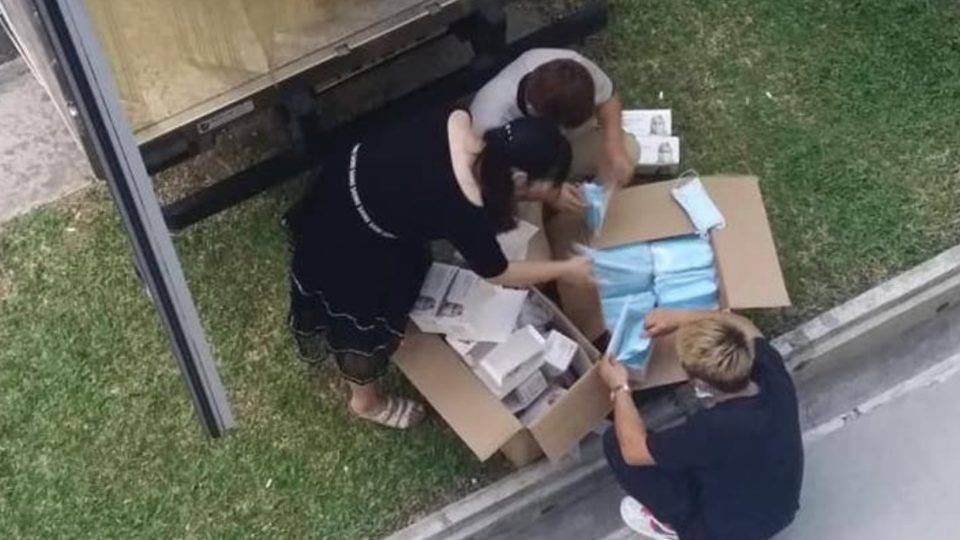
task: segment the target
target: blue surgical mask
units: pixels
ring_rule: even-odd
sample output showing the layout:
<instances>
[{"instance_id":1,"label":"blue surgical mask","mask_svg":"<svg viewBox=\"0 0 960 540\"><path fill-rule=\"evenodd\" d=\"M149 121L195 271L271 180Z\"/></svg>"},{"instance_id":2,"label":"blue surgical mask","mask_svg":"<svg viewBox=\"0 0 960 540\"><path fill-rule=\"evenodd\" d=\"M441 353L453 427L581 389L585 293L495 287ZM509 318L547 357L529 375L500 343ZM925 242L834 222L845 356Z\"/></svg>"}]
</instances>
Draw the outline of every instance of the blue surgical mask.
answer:
<instances>
[{"instance_id":1,"label":"blue surgical mask","mask_svg":"<svg viewBox=\"0 0 960 540\"><path fill-rule=\"evenodd\" d=\"M660 275L714 267L714 253L709 241L694 235L688 235L650 242L655 274Z\"/></svg>"},{"instance_id":2,"label":"blue surgical mask","mask_svg":"<svg viewBox=\"0 0 960 540\"><path fill-rule=\"evenodd\" d=\"M599 184L592 182L586 182L580 186L580 190L586 205L585 214L585 218L587 226L592 234L596 234L599 230L603 223L607 206L608 195L605 189Z\"/></svg>"},{"instance_id":3,"label":"blue surgical mask","mask_svg":"<svg viewBox=\"0 0 960 540\"><path fill-rule=\"evenodd\" d=\"M648 358L651 341L645 334L643 325L646 315L654 308L654 299L651 293L642 293L618 298L613 302L611 300L603 301L605 317L611 315L610 311L620 307L619 317L613 329L611 340L606 352L630 369L641 371L645 369Z\"/></svg>"},{"instance_id":4,"label":"blue surgical mask","mask_svg":"<svg viewBox=\"0 0 960 540\"><path fill-rule=\"evenodd\" d=\"M654 282L654 289L659 306L677 309L716 309L718 305L718 290L716 280L716 274L713 268L707 268L672 274L656 275Z\"/></svg>"},{"instance_id":5,"label":"blue surgical mask","mask_svg":"<svg viewBox=\"0 0 960 540\"><path fill-rule=\"evenodd\" d=\"M707 237L711 228L724 228L725 220L722 214L712 200L697 176L687 179L681 180L678 186L672 189L672 196L683 208L700 236Z\"/></svg>"},{"instance_id":6,"label":"blue surgical mask","mask_svg":"<svg viewBox=\"0 0 960 540\"><path fill-rule=\"evenodd\" d=\"M637 243L598 250L583 247L580 251L591 259L601 298L632 294L650 290L653 284L653 259L649 243Z\"/></svg>"}]
</instances>

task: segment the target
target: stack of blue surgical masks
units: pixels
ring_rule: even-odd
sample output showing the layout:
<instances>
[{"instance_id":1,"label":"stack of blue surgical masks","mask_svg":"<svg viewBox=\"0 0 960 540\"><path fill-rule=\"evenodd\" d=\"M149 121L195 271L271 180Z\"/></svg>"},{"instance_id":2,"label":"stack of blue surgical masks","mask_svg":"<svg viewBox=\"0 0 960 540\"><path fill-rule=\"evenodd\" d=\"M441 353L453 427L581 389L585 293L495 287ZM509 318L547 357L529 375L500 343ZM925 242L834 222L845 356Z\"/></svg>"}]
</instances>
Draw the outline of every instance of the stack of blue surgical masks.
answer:
<instances>
[{"instance_id":1,"label":"stack of blue surgical masks","mask_svg":"<svg viewBox=\"0 0 960 540\"><path fill-rule=\"evenodd\" d=\"M647 313L658 306L680 309L715 309L717 305L717 286L713 251L708 241L694 235L600 249L583 248L584 254L591 258L599 288L602 310L606 326L613 334L608 352L632 369L643 370L649 357L650 339L645 336L643 322Z\"/></svg>"},{"instance_id":2,"label":"stack of blue surgical masks","mask_svg":"<svg viewBox=\"0 0 960 540\"><path fill-rule=\"evenodd\" d=\"M695 236L685 236L652 242L650 249L652 254L654 269L654 280L653 287L658 306L679 309L717 309L717 284L713 252L708 240Z\"/></svg>"},{"instance_id":3,"label":"stack of blue surgical masks","mask_svg":"<svg viewBox=\"0 0 960 540\"><path fill-rule=\"evenodd\" d=\"M600 184L593 182L587 182L580 185L580 191L585 203L585 221L590 232L596 234L602 225L605 215L607 203L607 192Z\"/></svg>"},{"instance_id":4,"label":"stack of blue surgical masks","mask_svg":"<svg viewBox=\"0 0 960 540\"><path fill-rule=\"evenodd\" d=\"M591 258L599 289L602 309L606 327L615 334L608 351L621 362L635 369L641 369L645 366L649 351L650 341L643 333L643 318L656 306L656 298L653 291L654 277L654 263L650 243L638 243L598 250L584 248L584 253Z\"/></svg>"},{"instance_id":5,"label":"stack of blue surgical masks","mask_svg":"<svg viewBox=\"0 0 960 540\"><path fill-rule=\"evenodd\" d=\"M647 363L651 341L645 334L643 329L645 316L655 307L655 296L650 292L642 292L629 295L611 298L602 301L605 320L608 329L612 329L611 340L606 353L613 355L618 361L635 370L643 370Z\"/></svg>"}]
</instances>

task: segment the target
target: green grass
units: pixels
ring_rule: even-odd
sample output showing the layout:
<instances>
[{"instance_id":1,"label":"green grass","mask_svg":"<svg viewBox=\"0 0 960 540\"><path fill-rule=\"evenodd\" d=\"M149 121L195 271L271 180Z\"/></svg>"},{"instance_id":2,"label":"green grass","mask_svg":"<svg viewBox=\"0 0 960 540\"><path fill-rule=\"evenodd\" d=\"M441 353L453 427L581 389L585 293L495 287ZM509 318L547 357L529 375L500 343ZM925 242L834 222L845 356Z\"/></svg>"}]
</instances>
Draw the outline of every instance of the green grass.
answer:
<instances>
[{"instance_id":1,"label":"green grass","mask_svg":"<svg viewBox=\"0 0 960 540\"><path fill-rule=\"evenodd\" d=\"M407 515L443 500L498 469L497 464L484 470L438 421L409 435L359 424L346 415L335 376L300 366L285 327L287 251L276 217L289 201L280 194L253 202L178 237L177 244L232 402L240 428L221 441L203 438L153 310L140 288L132 270L128 247L105 195L98 189L70 206L39 210L6 226L0 239L2 307L0 322L0 525L5 537L170 538L178 537L357 538L390 528Z\"/></svg>"},{"instance_id":2,"label":"green grass","mask_svg":"<svg viewBox=\"0 0 960 540\"><path fill-rule=\"evenodd\" d=\"M222 441L210 441L201 436L162 330L132 271L129 250L107 197L99 189L68 202L39 210L0 227L0 526L5 538L168 538L173 537L360 538L371 536L502 471L502 465L480 466L439 420L406 435L361 425L346 416L334 375L299 366L285 328L287 252L276 219L291 200L287 190L268 195L210 220L175 239L241 427ZM768 0L639 2L615 0L611 28L596 44L628 104L673 107L676 129L684 139L686 164L702 172L750 172L760 177L795 307L764 319L774 332L828 307L960 241L960 135L960 15L952 1L882 1Z\"/></svg>"},{"instance_id":3,"label":"green grass","mask_svg":"<svg viewBox=\"0 0 960 540\"><path fill-rule=\"evenodd\" d=\"M759 175L795 308L763 319L774 332L822 311L960 241L960 134L960 19L956 3L943 0L786 0L660 1L614 0L610 31L600 38L597 48L617 80L627 105L672 107L675 127L685 146L684 165L702 173L739 172Z\"/></svg>"}]
</instances>

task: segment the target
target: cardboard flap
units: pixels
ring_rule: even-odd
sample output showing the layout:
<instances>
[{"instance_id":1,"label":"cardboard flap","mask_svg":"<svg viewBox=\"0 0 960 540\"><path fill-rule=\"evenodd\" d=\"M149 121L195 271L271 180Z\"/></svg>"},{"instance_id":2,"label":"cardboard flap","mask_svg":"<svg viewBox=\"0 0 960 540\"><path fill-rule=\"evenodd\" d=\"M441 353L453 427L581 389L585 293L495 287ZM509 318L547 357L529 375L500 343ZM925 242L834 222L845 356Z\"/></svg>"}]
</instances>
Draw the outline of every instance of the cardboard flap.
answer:
<instances>
[{"instance_id":1,"label":"cardboard flap","mask_svg":"<svg viewBox=\"0 0 960 540\"><path fill-rule=\"evenodd\" d=\"M736 309L782 307L790 304L757 178L752 176L719 175L700 178L706 189L726 220L726 228L713 231L712 238L720 280L723 284L722 298L725 306ZM683 209L674 201L670 192L676 181L666 181L624 189L613 198L600 232L592 244L597 249L694 233L692 224Z\"/></svg>"},{"instance_id":2,"label":"cardboard flap","mask_svg":"<svg viewBox=\"0 0 960 540\"><path fill-rule=\"evenodd\" d=\"M670 192L676 181L666 181L626 188L618 192L612 197L599 233L590 244L594 247L603 248L694 233L695 229L682 208L674 202Z\"/></svg>"},{"instance_id":3,"label":"cardboard flap","mask_svg":"<svg viewBox=\"0 0 960 540\"><path fill-rule=\"evenodd\" d=\"M609 390L600 377L595 365L570 388L568 392L545 413L530 426L530 431L550 461L557 461L569 452L574 445L582 439L604 418L610 413L612 406L609 397Z\"/></svg>"},{"instance_id":4,"label":"cardboard flap","mask_svg":"<svg viewBox=\"0 0 960 540\"><path fill-rule=\"evenodd\" d=\"M712 231L712 236L718 273L724 287L724 300L727 307L734 309L763 308L780 307L790 305L790 299L785 284L757 178L750 176L715 176L703 178L704 185L712 198L723 214L727 224L725 228Z\"/></svg>"},{"instance_id":5,"label":"cardboard flap","mask_svg":"<svg viewBox=\"0 0 960 540\"><path fill-rule=\"evenodd\" d=\"M508 440L524 426L488 390L460 359L457 354L440 336L421 333L410 324L403 344L394 356L394 362L410 381L480 460L486 460L499 450Z\"/></svg>"}]
</instances>

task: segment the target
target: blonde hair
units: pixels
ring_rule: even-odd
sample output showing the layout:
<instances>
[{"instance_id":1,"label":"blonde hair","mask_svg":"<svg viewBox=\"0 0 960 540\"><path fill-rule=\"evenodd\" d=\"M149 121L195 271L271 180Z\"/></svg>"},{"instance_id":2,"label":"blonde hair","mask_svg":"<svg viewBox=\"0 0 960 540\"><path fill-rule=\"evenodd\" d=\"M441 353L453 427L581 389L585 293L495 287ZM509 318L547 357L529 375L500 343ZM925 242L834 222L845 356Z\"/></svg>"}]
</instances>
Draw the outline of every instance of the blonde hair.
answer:
<instances>
[{"instance_id":1,"label":"blonde hair","mask_svg":"<svg viewBox=\"0 0 960 540\"><path fill-rule=\"evenodd\" d=\"M682 367L691 377L702 380L720 391L731 393L743 390L749 383L754 360L754 347L752 341L744 330L729 321L717 319L705 319L682 325L678 330L676 344Z\"/></svg>"}]
</instances>

